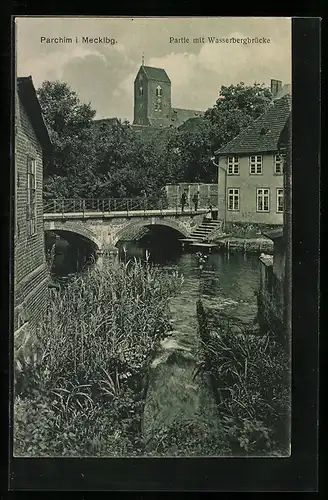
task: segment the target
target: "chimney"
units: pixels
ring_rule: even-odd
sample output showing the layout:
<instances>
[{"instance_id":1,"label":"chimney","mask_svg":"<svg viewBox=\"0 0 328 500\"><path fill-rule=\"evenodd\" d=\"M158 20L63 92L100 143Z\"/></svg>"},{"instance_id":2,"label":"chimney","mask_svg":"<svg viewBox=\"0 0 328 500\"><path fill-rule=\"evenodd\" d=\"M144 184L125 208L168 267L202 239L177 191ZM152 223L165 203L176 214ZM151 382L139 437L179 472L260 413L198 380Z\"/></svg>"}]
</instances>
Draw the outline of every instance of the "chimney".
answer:
<instances>
[{"instance_id":1,"label":"chimney","mask_svg":"<svg viewBox=\"0 0 328 500\"><path fill-rule=\"evenodd\" d=\"M282 87L282 81L278 80L271 79L271 89L272 97L274 98L281 89Z\"/></svg>"}]
</instances>

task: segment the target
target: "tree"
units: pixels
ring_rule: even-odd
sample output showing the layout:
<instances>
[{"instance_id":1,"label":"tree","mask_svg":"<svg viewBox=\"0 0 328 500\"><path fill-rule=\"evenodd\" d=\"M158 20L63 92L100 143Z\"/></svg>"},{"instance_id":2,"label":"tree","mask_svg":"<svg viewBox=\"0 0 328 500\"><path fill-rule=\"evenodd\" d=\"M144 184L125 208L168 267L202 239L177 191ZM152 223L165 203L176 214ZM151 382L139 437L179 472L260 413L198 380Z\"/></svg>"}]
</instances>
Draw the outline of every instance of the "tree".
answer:
<instances>
[{"instance_id":1,"label":"tree","mask_svg":"<svg viewBox=\"0 0 328 500\"><path fill-rule=\"evenodd\" d=\"M209 120L213 126L213 145L216 150L231 140L262 114L266 112L272 99L271 91L263 84L255 83L251 86L247 86L242 82L236 85L222 86L217 100L214 106L206 111L204 118Z\"/></svg>"},{"instance_id":2,"label":"tree","mask_svg":"<svg viewBox=\"0 0 328 500\"><path fill-rule=\"evenodd\" d=\"M212 145L213 127L210 122L201 118L195 118L188 121L179 128L176 135L172 137L168 145L168 152L163 162L163 171L166 165L167 180L171 183L180 182L203 182L208 183L215 182L216 170L210 160L212 153L213 146Z\"/></svg>"},{"instance_id":3,"label":"tree","mask_svg":"<svg viewBox=\"0 0 328 500\"><path fill-rule=\"evenodd\" d=\"M79 184L83 183L83 178L90 176L92 172L92 163L94 145L92 124L92 120L96 112L90 105L81 102L76 92L71 89L66 83L57 81L45 81L37 91L40 104L53 146L53 151L45 170L45 197L64 193L73 195L77 193Z\"/></svg>"},{"instance_id":4,"label":"tree","mask_svg":"<svg viewBox=\"0 0 328 500\"><path fill-rule=\"evenodd\" d=\"M163 177L161 170L160 154L153 141L140 134L136 133L128 122L119 122L112 124L104 124L97 129L95 161L97 165L95 170L96 174L93 187L96 192L98 197L113 197L117 198L128 197L139 197L144 190L150 196L154 195L159 193L162 186Z\"/></svg>"}]
</instances>

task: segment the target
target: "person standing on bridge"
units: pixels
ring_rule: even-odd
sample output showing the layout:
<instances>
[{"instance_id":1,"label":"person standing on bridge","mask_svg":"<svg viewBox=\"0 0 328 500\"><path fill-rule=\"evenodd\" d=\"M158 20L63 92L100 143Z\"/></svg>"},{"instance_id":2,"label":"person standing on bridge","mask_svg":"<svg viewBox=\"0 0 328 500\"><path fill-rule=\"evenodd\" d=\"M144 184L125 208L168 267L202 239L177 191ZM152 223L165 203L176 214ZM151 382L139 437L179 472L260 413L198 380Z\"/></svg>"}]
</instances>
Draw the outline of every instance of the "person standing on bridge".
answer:
<instances>
[{"instance_id":1,"label":"person standing on bridge","mask_svg":"<svg viewBox=\"0 0 328 500\"><path fill-rule=\"evenodd\" d=\"M147 208L147 194L145 189L143 188L141 191L141 195L142 199L141 200L142 207L145 211Z\"/></svg>"},{"instance_id":2,"label":"person standing on bridge","mask_svg":"<svg viewBox=\"0 0 328 500\"><path fill-rule=\"evenodd\" d=\"M181 211L184 212L184 208L186 204L187 200L187 195L185 191L184 191L181 196Z\"/></svg>"},{"instance_id":3,"label":"person standing on bridge","mask_svg":"<svg viewBox=\"0 0 328 500\"><path fill-rule=\"evenodd\" d=\"M199 197L199 191L197 191L193 196L192 200L194 204L195 210L196 213L198 209Z\"/></svg>"}]
</instances>

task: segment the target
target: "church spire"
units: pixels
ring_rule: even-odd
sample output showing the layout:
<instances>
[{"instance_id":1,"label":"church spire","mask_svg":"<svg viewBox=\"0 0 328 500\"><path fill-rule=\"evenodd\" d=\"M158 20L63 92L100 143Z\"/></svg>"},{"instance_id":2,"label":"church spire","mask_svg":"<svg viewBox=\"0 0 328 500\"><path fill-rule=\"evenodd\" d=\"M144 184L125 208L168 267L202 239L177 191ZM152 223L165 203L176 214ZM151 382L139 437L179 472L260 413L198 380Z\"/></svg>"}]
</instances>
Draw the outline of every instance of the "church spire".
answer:
<instances>
[{"instance_id":1,"label":"church spire","mask_svg":"<svg viewBox=\"0 0 328 500\"><path fill-rule=\"evenodd\" d=\"M145 62L144 57L144 51L142 54L142 65L143 67Z\"/></svg>"}]
</instances>

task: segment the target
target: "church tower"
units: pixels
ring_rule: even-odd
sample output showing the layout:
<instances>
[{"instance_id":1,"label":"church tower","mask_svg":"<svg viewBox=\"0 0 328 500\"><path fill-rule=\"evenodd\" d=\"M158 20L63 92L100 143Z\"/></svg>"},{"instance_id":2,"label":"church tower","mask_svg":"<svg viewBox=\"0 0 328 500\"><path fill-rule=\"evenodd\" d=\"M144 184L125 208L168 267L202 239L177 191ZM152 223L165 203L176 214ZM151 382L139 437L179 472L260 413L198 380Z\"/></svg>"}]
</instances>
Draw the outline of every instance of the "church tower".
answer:
<instances>
[{"instance_id":1,"label":"church tower","mask_svg":"<svg viewBox=\"0 0 328 500\"><path fill-rule=\"evenodd\" d=\"M171 123L171 82L167 74L164 69L146 66L143 61L134 82L134 125L139 125L150 126L158 128L168 127Z\"/></svg>"}]
</instances>

